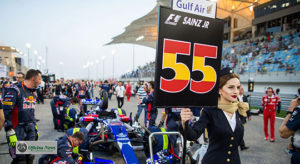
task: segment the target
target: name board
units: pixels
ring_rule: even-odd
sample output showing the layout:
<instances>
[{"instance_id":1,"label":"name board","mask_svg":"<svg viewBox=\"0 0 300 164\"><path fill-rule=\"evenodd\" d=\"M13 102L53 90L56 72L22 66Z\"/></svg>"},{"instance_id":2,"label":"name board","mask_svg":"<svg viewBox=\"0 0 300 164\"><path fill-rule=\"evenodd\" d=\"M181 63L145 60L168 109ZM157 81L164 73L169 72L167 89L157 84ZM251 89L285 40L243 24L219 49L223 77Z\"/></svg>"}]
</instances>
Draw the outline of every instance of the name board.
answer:
<instances>
[{"instance_id":1,"label":"name board","mask_svg":"<svg viewBox=\"0 0 300 164\"><path fill-rule=\"evenodd\" d=\"M211 106L216 106L218 98L219 73L221 62L222 49L223 31L224 22L221 20L209 18L173 10L164 7L160 7L159 12L159 21L157 45L155 73L155 80L154 105L157 107L188 107Z\"/></svg>"}]
</instances>

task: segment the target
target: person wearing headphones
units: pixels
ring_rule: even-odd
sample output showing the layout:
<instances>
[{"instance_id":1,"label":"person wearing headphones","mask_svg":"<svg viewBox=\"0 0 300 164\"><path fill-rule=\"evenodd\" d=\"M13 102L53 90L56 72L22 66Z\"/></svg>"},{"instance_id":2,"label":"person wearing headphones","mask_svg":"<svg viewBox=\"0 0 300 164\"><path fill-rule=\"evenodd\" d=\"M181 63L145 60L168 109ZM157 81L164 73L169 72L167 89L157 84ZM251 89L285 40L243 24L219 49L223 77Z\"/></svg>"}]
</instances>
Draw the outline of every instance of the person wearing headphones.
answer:
<instances>
[{"instance_id":1,"label":"person wearing headphones","mask_svg":"<svg viewBox=\"0 0 300 164\"><path fill-rule=\"evenodd\" d=\"M275 132L274 134L275 128L275 121L276 111L276 107L278 104L278 98L274 93L273 88L269 87L268 86L266 93L267 94L263 96L262 99L263 114L264 126L265 140L269 140L270 138L270 142L275 142ZM270 132L270 137L269 139L268 128L268 124L270 118L270 128L271 134Z\"/></svg>"}]
</instances>

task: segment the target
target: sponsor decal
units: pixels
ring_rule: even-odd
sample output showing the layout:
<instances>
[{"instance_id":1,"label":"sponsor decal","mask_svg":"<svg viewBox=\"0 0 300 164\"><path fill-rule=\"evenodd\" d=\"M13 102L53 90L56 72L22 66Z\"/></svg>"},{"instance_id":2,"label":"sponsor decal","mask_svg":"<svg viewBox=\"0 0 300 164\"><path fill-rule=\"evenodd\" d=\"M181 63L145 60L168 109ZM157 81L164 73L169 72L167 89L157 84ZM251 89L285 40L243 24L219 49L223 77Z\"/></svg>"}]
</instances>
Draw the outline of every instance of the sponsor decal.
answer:
<instances>
[{"instance_id":1,"label":"sponsor decal","mask_svg":"<svg viewBox=\"0 0 300 164\"><path fill-rule=\"evenodd\" d=\"M215 18L216 14L216 2L213 2L205 0L173 0L172 8L175 10L185 12L202 16L213 18Z\"/></svg>"},{"instance_id":2,"label":"sponsor decal","mask_svg":"<svg viewBox=\"0 0 300 164\"><path fill-rule=\"evenodd\" d=\"M3 105L7 105L12 106L13 102L5 101L2 102Z\"/></svg>"}]
</instances>

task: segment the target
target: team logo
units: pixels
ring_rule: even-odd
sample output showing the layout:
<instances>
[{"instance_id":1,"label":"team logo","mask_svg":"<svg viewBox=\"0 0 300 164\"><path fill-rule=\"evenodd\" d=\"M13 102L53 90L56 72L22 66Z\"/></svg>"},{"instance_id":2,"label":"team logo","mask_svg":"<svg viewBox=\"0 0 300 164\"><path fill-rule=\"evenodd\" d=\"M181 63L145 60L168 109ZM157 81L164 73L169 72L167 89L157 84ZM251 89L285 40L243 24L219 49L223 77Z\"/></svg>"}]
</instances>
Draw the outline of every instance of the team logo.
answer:
<instances>
[{"instance_id":1,"label":"team logo","mask_svg":"<svg viewBox=\"0 0 300 164\"><path fill-rule=\"evenodd\" d=\"M36 101L33 96L29 96L28 98L25 98L24 102L35 103Z\"/></svg>"},{"instance_id":2,"label":"team logo","mask_svg":"<svg viewBox=\"0 0 300 164\"><path fill-rule=\"evenodd\" d=\"M26 152L27 148L27 144L23 142L19 142L17 146L16 146L19 152L23 153Z\"/></svg>"},{"instance_id":3,"label":"team logo","mask_svg":"<svg viewBox=\"0 0 300 164\"><path fill-rule=\"evenodd\" d=\"M124 138L128 136L123 133L119 133L119 134L116 135L120 138Z\"/></svg>"},{"instance_id":4,"label":"team logo","mask_svg":"<svg viewBox=\"0 0 300 164\"><path fill-rule=\"evenodd\" d=\"M170 14L168 18L166 19L165 24L173 25L176 26L181 17L180 15Z\"/></svg>"}]
</instances>

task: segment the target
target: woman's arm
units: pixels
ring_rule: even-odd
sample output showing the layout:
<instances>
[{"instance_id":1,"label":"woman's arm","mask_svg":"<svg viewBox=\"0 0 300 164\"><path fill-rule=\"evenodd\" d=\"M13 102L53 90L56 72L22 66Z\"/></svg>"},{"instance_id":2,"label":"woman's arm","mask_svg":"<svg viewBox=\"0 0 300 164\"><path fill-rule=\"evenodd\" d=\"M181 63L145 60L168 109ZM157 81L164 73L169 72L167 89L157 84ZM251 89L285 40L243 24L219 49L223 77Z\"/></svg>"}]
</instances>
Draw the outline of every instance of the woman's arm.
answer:
<instances>
[{"instance_id":1,"label":"woman's arm","mask_svg":"<svg viewBox=\"0 0 300 164\"><path fill-rule=\"evenodd\" d=\"M181 111L181 115L182 125L180 128L181 133L186 135L187 139L190 140L197 140L201 135L204 131L206 127L209 122L209 120L208 113L204 109L201 115L199 120L192 126L191 127L188 123L186 127L186 121L187 123L191 119L193 115L190 109L184 109Z\"/></svg>"},{"instance_id":2,"label":"woman's arm","mask_svg":"<svg viewBox=\"0 0 300 164\"><path fill-rule=\"evenodd\" d=\"M0 132L4 124L5 120L4 113L3 114L3 110L1 107L0 112Z\"/></svg>"}]
</instances>

